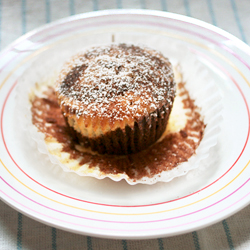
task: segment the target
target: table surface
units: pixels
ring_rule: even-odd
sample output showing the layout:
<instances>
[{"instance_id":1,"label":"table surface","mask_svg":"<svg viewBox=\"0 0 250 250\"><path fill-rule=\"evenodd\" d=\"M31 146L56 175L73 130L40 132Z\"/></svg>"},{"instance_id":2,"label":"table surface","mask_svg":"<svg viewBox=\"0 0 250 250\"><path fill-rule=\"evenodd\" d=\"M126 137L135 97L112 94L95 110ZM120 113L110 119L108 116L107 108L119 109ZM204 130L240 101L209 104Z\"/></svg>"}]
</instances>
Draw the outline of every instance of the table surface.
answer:
<instances>
[{"instance_id":1,"label":"table surface","mask_svg":"<svg viewBox=\"0 0 250 250\"><path fill-rule=\"evenodd\" d=\"M2 50L17 38L29 31L44 24L75 14L106 9L149 9L167 11L193 17L215 25L231 33L246 43L250 42L250 0L174 0L107 0L103 1L93 0L0 0L0 45ZM8 206L4 202L0 201L0 249L87 249L91 250L100 249L157 249L161 250L166 249L250 249L250 206L247 207L229 218L209 227L183 235L172 237L147 240L117 240L103 239L79 235L56 229L35 221L16 211Z\"/></svg>"}]
</instances>

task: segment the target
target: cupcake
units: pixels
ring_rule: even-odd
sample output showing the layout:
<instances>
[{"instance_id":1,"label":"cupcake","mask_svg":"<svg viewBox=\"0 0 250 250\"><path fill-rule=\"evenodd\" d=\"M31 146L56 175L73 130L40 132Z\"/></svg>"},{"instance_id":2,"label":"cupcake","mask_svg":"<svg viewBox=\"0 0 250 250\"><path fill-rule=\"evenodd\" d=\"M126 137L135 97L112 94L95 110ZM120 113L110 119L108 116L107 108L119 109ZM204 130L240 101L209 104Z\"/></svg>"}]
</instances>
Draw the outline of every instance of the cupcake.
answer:
<instances>
[{"instance_id":1,"label":"cupcake","mask_svg":"<svg viewBox=\"0 0 250 250\"><path fill-rule=\"evenodd\" d=\"M168 59L158 52L148 48L124 44L114 44L107 46L97 46L76 55L67 62L60 73L56 83L56 94L61 110L68 125L72 133L81 145L92 150L100 154L107 154L124 155L138 152L147 148L158 140L165 130L172 107L176 92L176 88L174 80L173 69Z\"/></svg>"}]
</instances>

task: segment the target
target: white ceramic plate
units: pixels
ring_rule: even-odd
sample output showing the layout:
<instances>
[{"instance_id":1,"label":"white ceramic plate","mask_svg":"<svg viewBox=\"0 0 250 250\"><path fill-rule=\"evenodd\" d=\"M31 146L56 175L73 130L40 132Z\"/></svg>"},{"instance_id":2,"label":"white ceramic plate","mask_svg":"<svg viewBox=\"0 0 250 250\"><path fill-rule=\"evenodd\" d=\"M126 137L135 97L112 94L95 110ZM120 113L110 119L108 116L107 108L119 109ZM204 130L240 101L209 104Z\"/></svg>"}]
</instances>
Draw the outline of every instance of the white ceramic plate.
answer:
<instances>
[{"instance_id":1,"label":"white ceramic plate","mask_svg":"<svg viewBox=\"0 0 250 250\"><path fill-rule=\"evenodd\" d=\"M94 236L111 238L134 239L165 237L184 233L199 229L217 222L235 213L250 203L250 156L249 134L250 130L250 47L231 35L206 23L178 15L154 11L130 10L112 10L79 15L58 21L31 32L14 42L0 54L0 126L1 131L0 152L0 197L8 204L25 214L46 224L72 232ZM96 37L97 44L111 42L112 34L125 41L132 33L138 41L152 47L159 42L167 38L181 43L188 48L207 69L214 80L223 99L223 120L221 125L222 131L219 136L218 143L214 149L212 161L202 170L175 179L168 183L159 183L150 186L144 185L129 186L124 180L117 183L109 179L99 180L89 177L80 177L73 173L64 173L59 166L51 164L47 157L39 152L19 126L14 115L15 105L15 88L24 71L40 56L51 48L67 43L76 45L76 50L81 40L84 47L90 45L89 41Z\"/></svg>"}]
</instances>

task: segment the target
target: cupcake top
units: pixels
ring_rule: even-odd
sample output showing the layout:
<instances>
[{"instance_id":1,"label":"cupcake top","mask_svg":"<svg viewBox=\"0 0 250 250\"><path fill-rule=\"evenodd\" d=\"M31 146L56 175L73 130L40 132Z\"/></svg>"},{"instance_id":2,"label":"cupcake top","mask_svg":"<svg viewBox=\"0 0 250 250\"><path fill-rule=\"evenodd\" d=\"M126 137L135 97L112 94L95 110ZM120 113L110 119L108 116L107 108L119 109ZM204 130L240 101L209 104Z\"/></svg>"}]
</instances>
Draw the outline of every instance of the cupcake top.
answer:
<instances>
[{"instance_id":1,"label":"cupcake top","mask_svg":"<svg viewBox=\"0 0 250 250\"><path fill-rule=\"evenodd\" d=\"M175 94L175 85L172 67L168 59L161 54L153 50L132 45L122 44L117 45L113 44L109 46L104 46L94 47L83 53L79 53L64 65L56 84L56 93L62 110L66 117L74 116L84 118L86 122L91 119L98 119L99 122L108 122L110 126L121 121L126 121L124 125L129 125L152 113L162 106L172 106Z\"/></svg>"}]
</instances>

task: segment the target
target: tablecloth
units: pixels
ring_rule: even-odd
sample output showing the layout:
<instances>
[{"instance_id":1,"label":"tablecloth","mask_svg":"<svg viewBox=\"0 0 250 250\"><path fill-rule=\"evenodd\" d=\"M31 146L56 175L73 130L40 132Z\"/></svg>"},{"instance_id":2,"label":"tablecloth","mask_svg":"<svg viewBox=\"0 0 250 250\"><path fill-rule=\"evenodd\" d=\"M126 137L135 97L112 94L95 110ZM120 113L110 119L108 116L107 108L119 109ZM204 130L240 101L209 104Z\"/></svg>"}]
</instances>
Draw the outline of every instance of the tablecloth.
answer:
<instances>
[{"instance_id":1,"label":"tablecloth","mask_svg":"<svg viewBox=\"0 0 250 250\"><path fill-rule=\"evenodd\" d=\"M65 231L48 226L29 218L0 201L0 249L69 249L86 249L90 250L103 249L121 249L125 250L140 249L215 249L250 249L250 205L229 218L209 227L186 234L172 237L154 239L136 240L128 240L104 239L70 233ZM141 0L107 0L103 1L99 0L0 0L0 45L2 50L17 38L31 30L45 24L61 18L76 14L107 9L127 9L131 8L136 9L149 9L165 11L176 13L196 18L212 24L221 28L229 32L242 40L247 44L250 40L250 0L244 0Z\"/></svg>"}]
</instances>

